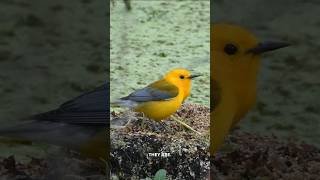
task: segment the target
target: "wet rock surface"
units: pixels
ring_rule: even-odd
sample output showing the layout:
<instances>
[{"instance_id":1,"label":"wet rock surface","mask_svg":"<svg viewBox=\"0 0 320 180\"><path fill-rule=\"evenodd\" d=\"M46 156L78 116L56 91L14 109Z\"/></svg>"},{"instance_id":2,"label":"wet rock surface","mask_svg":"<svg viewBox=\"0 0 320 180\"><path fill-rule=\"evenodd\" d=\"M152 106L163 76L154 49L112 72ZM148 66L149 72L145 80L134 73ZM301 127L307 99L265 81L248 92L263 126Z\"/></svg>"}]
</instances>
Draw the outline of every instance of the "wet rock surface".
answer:
<instances>
[{"instance_id":1,"label":"wet rock surface","mask_svg":"<svg viewBox=\"0 0 320 180\"><path fill-rule=\"evenodd\" d=\"M160 169L165 169L168 173L168 179L197 179L205 178L209 170L209 121L210 113L208 108L204 106L191 104L186 104L174 115L202 134L200 135L186 129L181 125L174 121L170 118L161 122L156 122L143 117L141 114L135 114L136 119L131 121L126 128L111 130L111 172L121 178L130 177L134 179L152 177ZM112 113L112 120L121 117L121 113ZM154 153L160 153L159 156Z\"/></svg>"},{"instance_id":2,"label":"wet rock surface","mask_svg":"<svg viewBox=\"0 0 320 180\"><path fill-rule=\"evenodd\" d=\"M56 157L40 158L30 157L32 161L26 162L20 162L16 160L15 156L10 156L5 158L0 158L0 174L1 180L49 180L54 179L69 180L80 180L84 179L89 180L102 180L106 179L106 177L98 162L88 159L79 159L79 157L64 157L54 158Z\"/></svg>"},{"instance_id":3,"label":"wet rock surface","mask_svg":"<svg viewBox=\"0 0 320 180\"><path fill-rule=\"evenodd\" d=\"M229 143L233 146L232 151L219 153L211 160L211 179L258 179L286 179L290 180L307 179L319 179L320 173L320 149L308 144L291 141L285 142L274 136L258 136L253 134L245 133L237 131L230 136Z\"/></svg>"}]
</instances>

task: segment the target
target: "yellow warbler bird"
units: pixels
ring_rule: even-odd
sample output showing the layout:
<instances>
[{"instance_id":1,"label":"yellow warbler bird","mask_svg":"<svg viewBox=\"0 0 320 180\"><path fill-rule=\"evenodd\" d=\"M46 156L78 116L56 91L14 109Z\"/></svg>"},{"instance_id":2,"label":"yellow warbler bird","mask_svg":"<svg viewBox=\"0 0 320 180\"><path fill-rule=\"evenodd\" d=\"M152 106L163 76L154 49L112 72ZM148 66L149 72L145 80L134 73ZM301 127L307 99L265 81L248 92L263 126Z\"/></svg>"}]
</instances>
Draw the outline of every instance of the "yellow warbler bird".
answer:
<instances>
[{"instance_id":1,"label":"yellow warbler bird","mask_svg":"<svg viewBox=\"0 0 320 180\"><path fill-rule=\"evenodd\" d=\"M151 119L158 121L162 120L168 117L177 111L180 107L183 102L190 94L191 82L192 79L200 75L193 75L188 71L184 69L174 69L166 74L161 80L156 81L144 88L135 91L126 97L120 98L117 104L131 108L135 111L144 113L144 115Z\"/></svg>"},{"instance_id":2,"label":"yellow warbler bird","mask_svg":"<svg viewBox=\"0 0 320 180\"><path fill-rule=\"evenodd\" d=\"M259 42L253 34L244 28L235 25L225 24L211 24L211 91L212 103L211 127L210 132L211 140L210 153L213 155L222 144L230 129L234 127L246 114L254 105L256 100L257 76L260 64L260 57L262 53L285 47L289 45L288 43L280 42Z\"/></svg>"}]
</instances>

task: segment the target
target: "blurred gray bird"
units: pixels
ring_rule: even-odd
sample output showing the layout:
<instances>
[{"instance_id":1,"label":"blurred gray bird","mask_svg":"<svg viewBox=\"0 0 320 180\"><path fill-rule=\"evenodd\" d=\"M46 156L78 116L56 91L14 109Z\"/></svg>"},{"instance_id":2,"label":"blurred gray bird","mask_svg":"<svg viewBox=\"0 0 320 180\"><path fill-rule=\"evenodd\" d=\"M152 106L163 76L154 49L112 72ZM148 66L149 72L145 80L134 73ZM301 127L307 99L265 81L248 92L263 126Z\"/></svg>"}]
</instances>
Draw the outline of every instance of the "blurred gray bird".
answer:
<instances>
[{"instance_id":1,"label":"blurred gray bird","mask_svg":"<svg viewBox=\"0 0 320 180\"><path fill-rule=\"evenodd\" d=\"M107 158L108 142L107 133L107 129L109 126L108 115L109 117L109 84L107 83L92 91L84 94L64 103L58 108L54 110L29 117L24 120L20 123L14 126L6 128L0 128L0 135L2 136L20 139L30 141L57 145L78 151L87 157L96 158Z\"/></svg>"}]
</instances>

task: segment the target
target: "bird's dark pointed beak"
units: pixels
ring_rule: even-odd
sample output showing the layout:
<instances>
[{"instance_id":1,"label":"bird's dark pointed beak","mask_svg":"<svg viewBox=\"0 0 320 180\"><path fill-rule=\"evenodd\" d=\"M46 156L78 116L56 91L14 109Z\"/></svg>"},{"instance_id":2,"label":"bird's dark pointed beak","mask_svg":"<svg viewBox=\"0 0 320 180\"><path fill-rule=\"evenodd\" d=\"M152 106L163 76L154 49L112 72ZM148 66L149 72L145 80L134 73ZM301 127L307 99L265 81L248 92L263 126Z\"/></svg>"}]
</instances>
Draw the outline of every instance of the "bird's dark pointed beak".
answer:
<instances>
[{"instance_id":1,"label":"bird's dark pointed beak","mask_svg":"<svg viewBox=\"0 0 320 180\"><path fill-rule=\"evenodd\" d=\"M197 74L193 74L195 75L191 75L187 78L192 79L203 75Z\"/></svg>"},{"instance_id":2,"label":"bird's dark pointed beak","mask_svg":"<svg viewBox=\"0 0 320 180\"><path fill-rule=\"evenodd\" d=\"M260 43L255 47L248 50L247 53L257 54L261 54L265 52L271 51L285 47L289 46L291 44L284 42L262 42L264 43Z\"/></svg>"}]
</instances>

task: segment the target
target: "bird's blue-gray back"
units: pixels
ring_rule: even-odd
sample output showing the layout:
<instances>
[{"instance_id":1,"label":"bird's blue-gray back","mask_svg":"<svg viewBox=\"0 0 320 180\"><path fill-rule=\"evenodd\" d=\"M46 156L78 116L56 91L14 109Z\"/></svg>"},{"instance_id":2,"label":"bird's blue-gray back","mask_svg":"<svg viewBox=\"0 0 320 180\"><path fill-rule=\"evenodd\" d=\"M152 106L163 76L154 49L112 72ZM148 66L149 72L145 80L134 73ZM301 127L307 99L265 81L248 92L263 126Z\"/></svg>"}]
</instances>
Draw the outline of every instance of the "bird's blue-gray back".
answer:
<instances>
[{"instance_id":1,"label":"bird's blue-gray back","mask_svg":"<svg viewBox=\"0 0 320 180\"><path fill-rule=\"evenodd\" d=\"M152 101L156 101L167 100L175 97L178 95L179 91L178 87L164 80L160 80L160 81L155 82L146 87L135 91L129 95L125 97L121 98L121 100L128 100L140 103L145 102Z\"/></svg>"}]
</instances>

